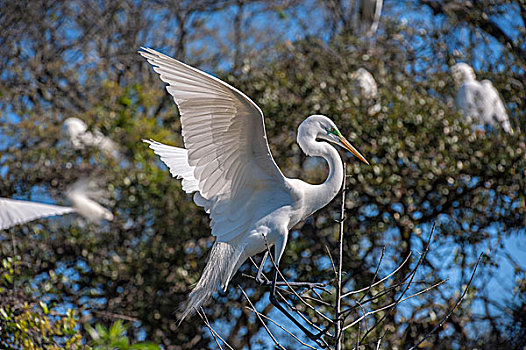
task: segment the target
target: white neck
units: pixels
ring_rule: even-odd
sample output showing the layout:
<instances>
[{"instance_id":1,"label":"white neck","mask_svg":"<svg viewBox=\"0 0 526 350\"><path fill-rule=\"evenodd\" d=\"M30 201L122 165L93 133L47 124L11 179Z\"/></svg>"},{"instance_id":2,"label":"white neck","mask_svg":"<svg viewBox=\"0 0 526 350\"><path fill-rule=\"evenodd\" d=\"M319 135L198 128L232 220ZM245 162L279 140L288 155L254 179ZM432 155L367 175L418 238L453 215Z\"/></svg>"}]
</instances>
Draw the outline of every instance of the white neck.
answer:
<instances>
[{"instance_id":1,"label":"white neck","mask_svg":"<svg viewBox=\"0 0 526 350\"><path fill-rule=\"evenodd\" d=\"M298 139L298 142L303 151L309 156L319 156L325 159L329 166L329 174L325 182L319 185L310 185L308 190L305 191L305 201L310 206L308 215L327 205L337 194L341 188L343 181L343 166L341 158L337 150L327 142L322 142L316 141L314 137L309 137L307 138Z\"/></svg>"}]
</instances>

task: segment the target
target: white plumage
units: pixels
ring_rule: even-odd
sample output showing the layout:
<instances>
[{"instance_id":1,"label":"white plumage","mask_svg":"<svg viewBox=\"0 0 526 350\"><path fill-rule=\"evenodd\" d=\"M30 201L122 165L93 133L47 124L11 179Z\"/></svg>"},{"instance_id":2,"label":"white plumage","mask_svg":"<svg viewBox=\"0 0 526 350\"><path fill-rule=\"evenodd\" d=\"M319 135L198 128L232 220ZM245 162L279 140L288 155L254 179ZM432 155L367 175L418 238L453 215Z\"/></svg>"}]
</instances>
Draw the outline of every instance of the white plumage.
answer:
<instances>
[{"instance_id":1,"label":"white plumage","mask_svg":"<svg viewBox=\"0 0 526 350\"><path fill-rule=\"evenodd\" d=\"M352 73L352 77L355 82L360 93L362 97L366 99L371 100L376 98L378 94L377 84L372 74L364 68L360 68Z\"/></svg>"},{"instance_id":2,"label":"white plumage","mask_svg":"<svg viewBox=\"0 0 526 350\"><path fill-rule=\"evenodd\" d=\"M66 127L66 131L73 146L77 149L84 149L86 146L99 148L102 151L109 155L117 156L117 148L115 143L110 139L102 134L99 130L89 131L87 125L80 119L74 117L68 118L64 121L64 126Z\"/></svg>"},{"instance_id":3,"label":"white plumage","mask_svg":"<svg viewBox=\"0 0 526 350\"><path fill-rule=\"evenodd\" d=\"M35 202L4 198L0 198L0 230L8 229L13 226L26 223L37 219L51 216L62 215L75 212L75 209L71 207L66 207Z\"/></svg>"},{"instance_id":4,"label":"white plumage","mask_svg":"<svg viewBox=\"0 0 526 350\"><path fill-rule=\"evenodd\" d=\"M217 237L208 262L198 283L190 295L188 303L181 315L181 320L205 302L220 285L225 289L233 275L247 258L266 250L267 244L275 247L275 258L278 263L284 250L290 228L331 201L340 189L343 179L343 168L338 152L324 140L337 144L349 150L362 160L367 162L344 138L329 118L317 115L307 118L298 128L298 144L307 155L324 157L329 164L330 174L326 182L320 185L311 185L299 180L284 177L271 156L267 141L262 113L259 107L240 91L216 78L149 48L143 48L140 54L145 57L164 82L179 108L185 149L168 146L155 141L145 141L169 168L172 176L183 179L183 189L187 192L195 192L194 199L196 204L205 208L211 219L212 234Z\"/></svg>"},{"instance_id":5,"label":"white plumage","mask_svg":"<svg viewBox=\"0 0 526 350\"><path fill-rule=\"evenodd\" d=\"M87 180L80 180L73 185L68 191L67 196L72 203L72 207L61 206L41 203L29 201L4 198L0 198L0 229L2 230L19 224L23 224L41 218L67 214L76 212L92 222L99 223L103 220L113 220L113 214L107 209L106 209L89 197L100 197L100 191L89 191L87 185Z\"/></svg>"},{"instance_id":6,"label":"white plumage","mask_svg":"<svg viewBox=\"0 0 526 350\"><path fill-rule=\"evenodd\" d=\"M468 119L471 123L490 125L494 127L500 125L508 134L513 134L513 130L510 123L505 107L497 91L489 80L477 81L474 70L467 63L459 63L452 67L453 78L459 88L457 93L456 100L458 107Z\"/></svg>"},{"instance_id":7,"label":"white plumage","mask_svg":"<svg viewBox=\"0 0 526 350\"><path fill-rule=\"evenodd\" d=\"M103 191L99 190L93 190L89 188L89 180L85 179L79 180L68 189L67 196L72 203L73 207L77 213L92 222L99 224L104 220L112 221L114 217L112 213L107 209L94 200L95 199L100 200L103 196Z\"/></svg>"}]
</instances>

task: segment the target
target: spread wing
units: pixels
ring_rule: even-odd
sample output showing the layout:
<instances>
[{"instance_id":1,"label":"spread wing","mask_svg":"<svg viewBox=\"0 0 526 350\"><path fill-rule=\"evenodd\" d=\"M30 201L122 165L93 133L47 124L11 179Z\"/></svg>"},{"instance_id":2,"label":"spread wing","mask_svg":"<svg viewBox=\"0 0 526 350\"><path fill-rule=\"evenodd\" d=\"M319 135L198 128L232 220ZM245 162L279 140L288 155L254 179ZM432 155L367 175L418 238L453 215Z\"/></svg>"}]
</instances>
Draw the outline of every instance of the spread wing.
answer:
<instances>
[{"instance_id":1,"label":"spread wing","mask_svg":"<svg viewBox=\"0 0 526 350\"><path fill-rule=\"evenodd\" d=\"M188 163L188 151L185 149L171 146L152 140L142 140L150 145L149 147L154 150L154 151L168 167L172 176L182 180L182 188L187 193L191 193L199 191L199 182L194 176L194 167L191 167Z\"/></svg>"},{"instance_id":2,"label":"spread wing","mask_svg":"<svg viewBox=\"0 0 526 350\"><path fill-rule=\"evenodd\" d=\"M60 215L75 212L74 208L46 204L28 201L0 198L0 230L6 229L17 224L21 224L40 218L51 216Z\"/></svg>"},{"instance_id":3,"label":"spread wing","mask_svg":"<svg viewBox=\"0 0 526 350\"><path fill-rule=\"evenodd\" d=\"M272 158L267 141L262 113L258 106L240 91L214 77L151 49L143 48L140 54L146 58L167 85L167 90L173 97L179 109L188 166L181 160L176 159L182 152L151 143L150 145L175 174L197 184L196 203L206 208L212 219L212 233L220 239L236 236L248 227L251 218L246 203L256 203L256 198L269 188L277 189L285 187L285 178ZM189 169L193 171L192 176L185 176ZM173 170L182 164L181 170Z\"/></svg>"}]
</instances>

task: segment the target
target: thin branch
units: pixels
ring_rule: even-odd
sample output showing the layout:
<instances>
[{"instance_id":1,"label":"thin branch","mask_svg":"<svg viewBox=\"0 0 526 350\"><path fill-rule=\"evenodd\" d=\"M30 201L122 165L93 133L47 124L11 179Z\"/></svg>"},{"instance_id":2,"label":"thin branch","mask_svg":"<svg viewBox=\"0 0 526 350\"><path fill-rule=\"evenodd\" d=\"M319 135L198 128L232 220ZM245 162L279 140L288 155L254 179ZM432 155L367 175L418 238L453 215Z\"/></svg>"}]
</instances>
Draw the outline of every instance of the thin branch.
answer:
<instances>
[{"instance_id":1,"label":"thin branch","mask_svg":"<svg viewBox=\"0 0 526 350\"><path fill-rule=\"evenodd\" d=\"M464 298L471 285L475 275L477 269L482 257L485 253L481 253L474 268L473 272L469 281L461 296L459 298L453 308L443 317L439 323L416 344L408 350L412 350L418 348L420 344L428 338L436 331L441 327L442 327L445 322L452 314L456 308L460 305Z\"/></svg>"},{"instance_id":2,"label":"thin branch","mask_svg":"<svg viewBox=\"0 0 526 350\"><path fill-rule=\"evenodd\" d=\"M348 292L343 295L342 298L367 290L383 282L399 271L407 262L411 256L413 254L410 252L404 261L393 271L385 277L372 285L358 290Z\"/></svg>"},{"instance_id":3,"label":"thin branch","mask_svg":"<svg viewBox=\"0 0 526 350\"><path fill-rule=\"evenodd\" d=\"M345 326L343 330L345 330L355 325L363 319L368 316L393 307L397 305L402 302L422 294L428 292L428 291L437 287L447 281L447 279L439 282L416 293L402 299L400 299L392 303L378 309L368 312L356 320L349 324ZM383 320L383 318L375 324L371 329L369 329L360 342L360 344L363 340L372 329Z\"/></svg>"},{"instance_id":4,"label":"thin branch","mask_svg":"<svg viewBox=\"0 0 526 350\"><path fill-rule=\"evenodd\" d=\"M203 321L210 331L211 335L213 336L214 340L219 348L221 350L223 350L222 346L220 344L215 332L209 323L207 319L201 314L200 310L198 310L196 309L197 314L200 316ZM201 309L202 311L202 308Z\"/></svg>"},{"instance_id":5,"label":"thin branch","mask_svg":"<svg viewBox=\"0 0 526 350\"><path fill-rule=\"evenodd\" d=\"M360 299L358 303L362 302L365 297L370 291L378 274L385 252L385 245L382 250L382 253L378 264L374 275L370 285L367 291Z\"/></svg>"},{"instance_id":6,"label":"thin branch","mask_svg":"<svg viewBox=\"0 0 526 350\"><path fill-rule=\"evenodd\" d=\"M275 344L275 345L281 349L286 350L276 339L271 332L262 318L259 313L256 313L256 314L258 318L269 335ZM255 310L255 307L248 296L242 288L238 285L238 287L252 308L253 309Z\"/></svg>"},{"instance_id":7,"label":"thin branch","mask_svg":"<svg viewBox=\"0 0 526 350\"><path fill-rule=\"evenodd\" d=\"M327 245L325 245L326 250L328 254L329 258L331 262L332 268L335 275L336 277L337 275L337 273L333 258Z\"/></svg>"},{"instance_id":8,"label":"thin branch","mask_svg":"<svg viewBox=\"0 0 526 350\"><path fill-rule=\"evenodd\" d=\"M423 253L419 259L417 264L409 276L411 276L408 284L406 288L402 292L400 296L396 302L392 305L389 311L384 314L382 318L379 320L369 329L367 331L361 339L360 343L365 339L367 335L387 317L390 311L400 302L401 302L404 295L410 287L418 269L424 260L427 254L433 235L435 227L435 222L431 229L430 235Z\"/></svg>"},{"instance_id":9,"label":"thin branch","mask_svg":"<svg viewBox=\"0 0 526 350\"><path fill-rule=\"evenodd\" d=\"M247 307L249 310L266 319L274 324L281 329L287 333L297 341L303 345L311 349L317 350L317 348L313 347L312 346L305 343L298 338L298 337L288 330L285 327L278 323L274 320L253 308L249 307Z\"/></svg>"},{"instance_id":10,"label":"thin branch","mask_svg":"<svg viewBox=\"0 0 526 350\"><path fill-rule=\"evenodd\" d=\"M379 292L370 298L365 300L358 304L350 307L343 311L342 314L345 314L352 311L357 308L361 305L363 305L373 301L385 295L399 287L403 285L405 285L410 284L407 282L401 282L389 287L386 289ZM427 282L421 281L413 281L412 284L421 283L425 283Z\"/></svg>"},{"instance_id":11,"label":"thin branch","mask_svg":"<svg viewBox=\"0 0 526 350\"><path fill-rule=\"evenodd\" d=\"M343 173L344 175L342 187L341 202L341 208L339 230L338 253L337 280L336 293L335 316L334 323L335 321L335 349L338 350L342 349L343 343L342 339L343 329L343 321L340 317L341 313L342 287L343 254L344 229L345 209L346 185L346 164L344 161L343 168Z\"/></svg>"}]
</instances>

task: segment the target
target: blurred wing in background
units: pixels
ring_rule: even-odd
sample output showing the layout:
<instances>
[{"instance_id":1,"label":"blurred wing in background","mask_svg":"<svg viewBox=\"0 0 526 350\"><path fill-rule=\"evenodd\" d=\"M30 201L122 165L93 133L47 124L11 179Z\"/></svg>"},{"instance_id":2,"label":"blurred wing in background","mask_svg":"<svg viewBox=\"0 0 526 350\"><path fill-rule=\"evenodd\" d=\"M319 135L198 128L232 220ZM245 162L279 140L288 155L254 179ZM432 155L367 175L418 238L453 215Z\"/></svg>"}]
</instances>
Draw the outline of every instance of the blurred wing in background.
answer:
<instances>
[{"instance_id":1,"label":"blurred wing in background","mask_svg":"<svg viewBox=\"0 0 526 350\"><path fill-rule=\"evenodd\" d=\"M93 199L99 200L103 198L105 194L103 190L91 190L89 187L89 179L80 179L68 189L67 197L71 201L76 212L85 218L95 223L100 224L102 220L112 221L114 217L112 213Z\"/></svg>"},{"instance_id":2,"label":"blurred wing in background","mask_svg":"<svg viewBox=\"0 0 526 350\"><path fill-rule=\"evenodd\" d=\"M6 229L12 226L25 223L40 218L66 214L75 212L75 208L40 203L28 201L3 198L0 198L0 229Z\"/></svg>"}]
</instances>

